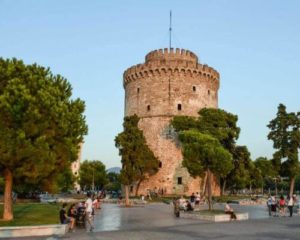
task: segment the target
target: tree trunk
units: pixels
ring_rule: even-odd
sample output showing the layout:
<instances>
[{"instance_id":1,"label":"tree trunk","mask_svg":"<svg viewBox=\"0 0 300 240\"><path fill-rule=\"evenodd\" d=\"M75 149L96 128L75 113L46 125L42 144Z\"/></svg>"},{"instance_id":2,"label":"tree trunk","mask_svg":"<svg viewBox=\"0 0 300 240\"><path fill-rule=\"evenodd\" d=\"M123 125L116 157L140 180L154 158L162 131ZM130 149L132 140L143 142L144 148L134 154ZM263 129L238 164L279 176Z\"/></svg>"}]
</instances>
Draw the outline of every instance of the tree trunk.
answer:
<instances>
[{"instance_id":1,"label":"tree trunk","mask_svg":"<svg viewBox=\"0 0 300 240\"><path fill-rule=\"evenodd\" d=\"M207 184L208 200L209 210L212 210L212 196L211 181L211 173L209 169L208 168L207 175Z\"/></svg>"},{"instance_id":2,"label":"tree trunk","mask_svg":"<svg viewBox=\"0 0 300 240\"><path fill-rule=\"evenodd\" d=\"M221 195L222 197L225 193L226 185L226 179L223 179L222 187L221 191Z\"/></svg>"},{"instance_id":3,"label":"tree trunk","mask_svg":"<svg viewBox=\"0 0 300 240\"><path fill-rule=\"evenodd\" d=\"M143 179L139 180L136 186L135 196L139 195L138 194L139 189L140 185L143 180L141 180Z\"/></svg>"},{"instance_id":4,"label":"tree trunk","mask_svg":"<svg viewBox=\"0 0 300 240\"><path fill-rule=\"evenodd\" d=\"M202 191L201 196L205 196L206 192L207 178L207 171L203 179L202 186Z\"/></svg>"},{"instance_id":5,"label":"tree trunk","mask_svg":"<svg viewBox=\"0 0 300 240\"><path fill-rule=\"evenodd\" d=\"M9 221L13 219L12 198L12 192L13 176L11 170L10 170L6 168L4 171L5 184L4 195L4 205L3 216L3 220Z\"/></svg>"},{"instance_id":6,"label":"tree trunk","mask_svg":"<svg viewBox=\"0 0 300 240\"><path fill-rule=\"evenodd\" d=\"M290 180L290 187L289 196L292 197L294 192L295 178L296 177L291 177Z\"/></svg>"},{"instance_id":7,"label":"tree trunk","mask_svg":"<svg viewBox=\"0 0 300 240\"><path fill-rule=\"evenodd\" d=\"M127 185L124 186L125 190L125 205L126 207L130 206L129 197L129 188L128 190L129 186Z\"/></svg>"}]
</instances>

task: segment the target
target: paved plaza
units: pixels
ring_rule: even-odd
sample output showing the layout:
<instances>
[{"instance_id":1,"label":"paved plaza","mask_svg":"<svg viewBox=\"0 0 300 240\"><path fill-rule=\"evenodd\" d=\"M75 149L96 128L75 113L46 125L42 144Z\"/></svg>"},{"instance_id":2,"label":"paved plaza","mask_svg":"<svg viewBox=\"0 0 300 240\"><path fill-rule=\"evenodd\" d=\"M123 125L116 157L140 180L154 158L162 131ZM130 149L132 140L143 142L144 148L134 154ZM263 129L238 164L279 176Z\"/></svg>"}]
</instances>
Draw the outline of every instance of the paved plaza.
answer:
<instances>
[{"instance_id":1,"label":"paved plaza","mask_svg":"<svg viewBox=\"0 0 300 240\"><path fill-rule=\"evenodd\" d=\"M220 240L237 239L249 240L262 239L278 239L282 240L293 239L300 239L300 216L288 217L269 217L265 206L244 206L232 205L236 211L244 212L249 212L250 219L246 221L235 221L223 223L216 223L194 220L175 218L172 213L172 205L159 204L151 204L141 207L124 208L114 204L103 204L101 209L95 217L95 229L93 233L87 232L83 229L76 229L76 233L69 233L62 237L28 238L23 239L45 239L49 240L60 239L90 239L113 240L145 240L156 239L167 240L216 239ZM221 208L221 204L215 206Z\"/></svg>"}]
</instances>

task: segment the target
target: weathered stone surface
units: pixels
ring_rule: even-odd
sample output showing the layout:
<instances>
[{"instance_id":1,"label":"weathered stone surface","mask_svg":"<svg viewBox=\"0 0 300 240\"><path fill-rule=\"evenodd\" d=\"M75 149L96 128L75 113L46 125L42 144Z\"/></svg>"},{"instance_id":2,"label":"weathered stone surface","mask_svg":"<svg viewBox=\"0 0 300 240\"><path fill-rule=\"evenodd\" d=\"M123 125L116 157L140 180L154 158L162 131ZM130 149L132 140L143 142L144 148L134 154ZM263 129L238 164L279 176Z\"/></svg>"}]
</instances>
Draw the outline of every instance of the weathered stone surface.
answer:
<instances>
[{"instance_id":1,"label":"weathered stone surface","mask_svg":"<svg viewBox=\"0 0 300 240\"><path fill-rule=\"evenodd\" d=\"M211 67L198 63L198 57L192 52L182 49L159 49L151 52L147 54L145 63L131 67L124 72L123 83L125 90L125 116L136 114L141 118L139 126L143 131L149 146L162 163L162 166L157 174L146 179L141 185L139 190L139 194L146 194L148 190L160 193L169 194L184 194L188 195L194 192L201 192L203 189L203 183L200 178L195 179L190 177L186 169L182 167L182 157L181 148L173 129L169 125L170 121L174 116L179 115L197 116L200 109L206 107L218 108L219 73ZM219 194L219 187L215 182L213 187L215 196ZM178 178L182 178L182 183L178 184Z\"/></svg>"}]
</instances>

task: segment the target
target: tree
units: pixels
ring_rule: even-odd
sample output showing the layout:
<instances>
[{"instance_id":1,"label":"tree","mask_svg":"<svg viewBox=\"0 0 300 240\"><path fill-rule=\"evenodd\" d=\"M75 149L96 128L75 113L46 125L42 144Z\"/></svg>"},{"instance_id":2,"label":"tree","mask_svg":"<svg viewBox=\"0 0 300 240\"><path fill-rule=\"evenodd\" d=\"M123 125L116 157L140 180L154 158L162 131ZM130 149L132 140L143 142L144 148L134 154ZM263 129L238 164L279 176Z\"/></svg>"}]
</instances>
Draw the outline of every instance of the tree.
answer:
<instances>
[{"instance_id":1,"label":"tree","mask_svg":"<svg viewBox=\"0 0 300 240\"><path fill-rule=\"evenodd\" d=\"M266 157L258 157L254 162L254 163L256 167L259 171L261 176L262 192L263 194L263 190L264 186L262 185L266 185L265 183L272 181L273 181L272 179L277 176L279 175L273 165L272 161L267 159Z\"/></svg>"},{"instance_id":2,"label":"tree","mask_svg":"<svg viewBox=\"0 0 300 240\"><path fill-rule=\"evenodd\" d=\"M186 116L178 116L174 117L171 123L177 132L188 130L195 129L200 132L211 135L219 141L225 149L227 149L232 155L235 150L236 141L239 137L240 129L237 125L238 118L237 116L225 111L226 110L211 108L204 108L199 111L199 117L197 118ZM222 188L221 194L223 194L226 188L227 176L221 175L220 177Z\"/></svg>"},{"instance_id":3,"label":"tree","mask_svg":"<svg viewBox=\"0 0 300 240\"><path fill-rule=\"evenodd\" d=\"M58 175L64 168L70 168L71 163L76 160L80 142L83 142L83 137L87 132L87 127L85 123L84 110L84 102L79 99L71 99L72 91L71 85L66 79L59 75L53 75L50 70L35 64L29 65L25 65L22 61L14 59L10 60L5 60L0 57L0 166L5 180L4 199L4 206L3 219L8 220L13 219L12 204L12 191L13 181L21 180L27 183L42 182L46 185L57 180Z\"/></svg>"},{"instance_id":4,"label":"tree","mask_svg":"<svg viewBox=\"0 0 300 240\"><path fill-rule=\"evenodd\" d=\"M86 160L81 163L79 171L79 183L81 187L81 189L88 189L90 190L101 189L106 185L108 181L107 179L105 166L101 161L97 160L90 161Z\"/></svg>"},{"instance_id":5,"label":"tree","mask_svg":"<svg viewBox=\"0 0 300 240\"><path fill-rule=\"evenodd\" d=\"M119 191L121 188L120 178L119 174L118 174L114 172L109 172L107 175L108 182L105 187L106 190L111 191Z\"/></svg>"},{"instance_id":6,"label":"tree","mask_svg":"<svg viewBox=\"0 0 300 240\"><path fill-rule=\"evenodd\" d=\"M138 126L139 119L137 115L132 116L126 117L125 116L123 125L124 131L116 136L115 141L115 145L119 150L119 154L122 158L121 160L122 164L122 168L120 174L120 178L121 182L125 187L125 197L126 205L129 205L129 197L128 186L136 182L138 183L136 188L138 188L140 183L144 180L147 175L151 175L157 173L159 166L159 162L158 160L148 146L142 130L139 129Z\"/></svg>"},{"instance_id":7,"label":"tree","mask_svg":"<svg viewBox=\"0 0 300 240\"><path fill-rule=\"evenodd\" d=\"M246 186L250 183L251 175L251 170L253 167L251 164L250 154L246 146L237 146L235 149L233 156L233 161L234 167L228 176L228 185L234 188L235 189L241 189L246 188Z\"/></svg>"},{"instance_id":8,"label":"tree","mask_svg":"<svg viewBox=\"0 0 300 240\"><path fill-rule=\"evenodd\" d=\"M286 108L283 104L279 104L277 114L275 118L269 122L268 126L270 130L268 135L268 139L273 141L273 147L277 150L273 155L275 166L279 169L282 176L289 177L290 181L290 196L293 194L295 181L295 177L300 171L300 167L298 154L298 150L300 147L300 112L296 113L287 113Z\"/></svg>"},{"instance_id":9,"label":"tree","mask_svg":"<svg viewBox=\"0 0 300 240\"><path fill-rule=\"evenodd\" d=\"M209 210L213 209L212 208L212 201L211 178L211 173L217 176L223 175L227 175L232 168L231 155L219 142L219 141L210 135L201 133L195 130L190 130L186 131L179 132L179 138L182 144L183 152L183 166L187 168L192 177L203 177L204 173L207 172L207 184L208 196Z\"/></svg>"}]
</instances>

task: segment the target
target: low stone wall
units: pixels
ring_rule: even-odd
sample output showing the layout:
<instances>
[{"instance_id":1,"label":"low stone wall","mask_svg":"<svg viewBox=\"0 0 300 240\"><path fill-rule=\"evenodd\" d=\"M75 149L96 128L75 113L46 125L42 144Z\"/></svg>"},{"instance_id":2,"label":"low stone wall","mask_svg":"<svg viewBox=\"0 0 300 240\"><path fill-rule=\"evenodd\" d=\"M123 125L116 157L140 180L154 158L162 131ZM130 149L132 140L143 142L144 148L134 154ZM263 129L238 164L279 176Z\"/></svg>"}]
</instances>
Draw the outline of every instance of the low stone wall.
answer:
<instances>
[{"instance_id":1,"label":"low stone wall","mask_svg":"<svg viewBox=\"0 0 300 240\"><path fill-rule=\"evenodd\" d=\"M0 238L25 237L28 236L42 236L59 235L59 236L63 235L67 232L68 228L68 224L53 224L51 225L47 225L27 226L5 227L0 227Z\"/></svg>"},{"instance_id":2,"label":"low stone wall","mask_svg":"<svg viewBox=\"0 0 300 240\"><path fill-rule=\"evenodd\" d=\"M181 218L190 219L194 219L210 221L217 222L223 222L230 221L230 215L226 214L220 214L212 215L202 214L199 212L180 212L180 216ZM248 220L249 216L248 217L248 213L236 213L237 219L235 220Z\"/></svg>"}]
</instances>

